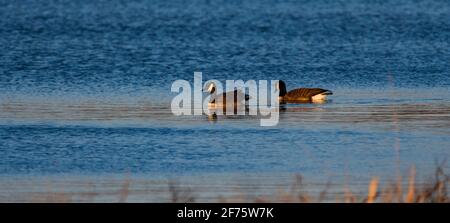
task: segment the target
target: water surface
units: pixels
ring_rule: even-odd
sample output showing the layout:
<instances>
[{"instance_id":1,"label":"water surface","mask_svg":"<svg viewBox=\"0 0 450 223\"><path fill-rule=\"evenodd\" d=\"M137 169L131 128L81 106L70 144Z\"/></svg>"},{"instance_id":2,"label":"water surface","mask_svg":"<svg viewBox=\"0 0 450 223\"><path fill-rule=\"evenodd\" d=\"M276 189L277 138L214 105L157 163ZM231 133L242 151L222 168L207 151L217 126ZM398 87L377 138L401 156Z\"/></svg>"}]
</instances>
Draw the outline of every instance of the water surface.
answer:
<instances>
[{"instance_id":1,"label":"water surface","mask_svg":"<svg viewBox=\"0 0 450 223\"><path fill-rule=\"evenodd\" d=\"M450 51L450 4L445 1L256 1L114 1L0 1L0 46L0 174L4 180L20 176L38 177L51 176L96 176L133 174L153 179L238 174L261 175L267 186L279 176L300 173L311 179L322 181L334 177L350 176L354 183L365 182L372 176L395 177L398 172L406 173L413 164L424 177L434 170L436 162L449 157L450 139ZM257 79L281 79L286 81L288 89L296 87L320 87L332 90L334 94L329 103L289 105L280 114L280 123L274 127L260 127L258 117L220 117L214 122L203 116L173 116L170 110L171 84L176 79L193 80L193 71L202 71L204 79Z\"/></svg>"}]
</instances>

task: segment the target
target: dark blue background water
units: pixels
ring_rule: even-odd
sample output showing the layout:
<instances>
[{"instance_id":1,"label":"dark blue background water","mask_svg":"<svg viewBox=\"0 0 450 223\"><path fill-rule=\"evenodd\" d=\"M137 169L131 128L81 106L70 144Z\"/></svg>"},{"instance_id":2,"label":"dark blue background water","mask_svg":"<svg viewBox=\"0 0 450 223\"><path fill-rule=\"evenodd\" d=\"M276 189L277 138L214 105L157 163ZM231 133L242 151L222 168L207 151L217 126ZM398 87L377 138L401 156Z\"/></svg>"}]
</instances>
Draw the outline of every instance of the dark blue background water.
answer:
<instances>
[{"instance_id":1,"label":"dark blue background water","mask_svg":"<svg viewBox=\"0 0 450 223\"><path fill-rule=\"evenodd\" d=\"M255 1L158 1L67 1L8 1L0 0L0 174L95 173L181 173L266 171L303 172L311 175L332 172L354 171L358 174L375 173L389 173L401 159L405 167L414 164L430 170L436 157L448 157L450 62L450 3L446 1L325 1ZM282 115L282 122L278 127L267 129L258 127L248 120L210 123L201 118L187 120L172 117L169 110L151 106L167 106L171 100L170 85L176 79L192 80L194 71L202 71L205 79L284 79L289 87L312 86L332 89L336 93L331 104L295 107Z\"/></svg>"},{"instance_id":2,"label":"dark blue background water","mask_svg":"<svg viewBox=\"0 0 450 223\"><path fill-rule=\"evenodd\" d=\"M174 79L192 79L193 71L202 71L207 79L263 79L279 77L291 81L293 85L329 86L342 85L355 87L380 86L387 84L390 75L398 86L450 86L449 74L450 4L446 1L324 1L204 1L200 0L186 1L52 1L0 1L0 32L2 49L0 53L0 90L2 94L26 93L33 94L52 94L81 92L85 94L107 93L128 94L137 92L144 94L153 89L166 92Z\"/></svg>"}]
</instances>

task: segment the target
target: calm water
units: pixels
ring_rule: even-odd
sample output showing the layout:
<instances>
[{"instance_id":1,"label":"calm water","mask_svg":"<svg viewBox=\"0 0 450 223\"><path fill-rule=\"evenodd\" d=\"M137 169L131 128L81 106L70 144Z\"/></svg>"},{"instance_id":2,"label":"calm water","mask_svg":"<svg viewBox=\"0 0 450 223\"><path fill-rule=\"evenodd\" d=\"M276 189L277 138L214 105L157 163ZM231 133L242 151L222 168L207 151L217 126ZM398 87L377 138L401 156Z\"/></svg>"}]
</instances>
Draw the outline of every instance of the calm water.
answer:
<instances>
[{"instance_id":1,"label":"calm water","mask_svg":"<svg viewBox=\"0 0 450 223\"><path fill-rule=\"evenodd\" d=\"M347 175L363 181L373 175L392 177L398 168L404 172L412 165L416 165L419 173L427 174L433 171L437 161L450 157L450 3L446 1L256 1L86 1L68 1L0 1L0 176L11 176L135 174L153 177L194 176L209 174L262 173L270 175L300 173L308 177L321 179L336 175ZM252 117L220 117L213 123L205 117L175 117L170 113L171 83L178 79L193 80L193 71L202 71L204 79L281 79L286 81L289 89L296 87L320 87L333 90L332 102L316 105L291 105L281 113L280 124L274 127L259 127L259 119Z\"/></svg>"}]
</instances>

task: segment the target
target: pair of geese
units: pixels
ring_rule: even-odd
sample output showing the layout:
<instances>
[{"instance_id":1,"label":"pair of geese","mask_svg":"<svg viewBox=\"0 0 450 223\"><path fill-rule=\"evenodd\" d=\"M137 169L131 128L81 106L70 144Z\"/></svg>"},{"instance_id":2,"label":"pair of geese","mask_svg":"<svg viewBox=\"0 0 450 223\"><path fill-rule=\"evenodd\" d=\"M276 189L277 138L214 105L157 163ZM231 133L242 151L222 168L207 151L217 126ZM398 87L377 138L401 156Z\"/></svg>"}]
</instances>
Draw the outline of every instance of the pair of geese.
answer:
<instances>
[{"instance_id":1,"label":"pair of geese","mask_svg":"<svg viewBox=\"0 0 450 223\"><path fill-rule=\"evenodd\" d=\"M276 87L279 91L279 95L278 99L280 104L293 103L320 103L325 101L328 95L334 94L329 90L324 89L320 88L299 88L288 91L286 89L286 85L284 81L280 80L276 83ZM244 94L238 90L234 90L234 92L228 92L217 95L211 99L208 105L209 107L226 106L227 100L235 105L239 102L236 101L240 98L245 99L246 102L250 99L249 95L245 94L238 97L238 94ZM211 94L215 94L216 89L215 85L212 81L205 90ZM228 100L231 98L235 99L232 101Z\"/></svg>"}]
</instances>

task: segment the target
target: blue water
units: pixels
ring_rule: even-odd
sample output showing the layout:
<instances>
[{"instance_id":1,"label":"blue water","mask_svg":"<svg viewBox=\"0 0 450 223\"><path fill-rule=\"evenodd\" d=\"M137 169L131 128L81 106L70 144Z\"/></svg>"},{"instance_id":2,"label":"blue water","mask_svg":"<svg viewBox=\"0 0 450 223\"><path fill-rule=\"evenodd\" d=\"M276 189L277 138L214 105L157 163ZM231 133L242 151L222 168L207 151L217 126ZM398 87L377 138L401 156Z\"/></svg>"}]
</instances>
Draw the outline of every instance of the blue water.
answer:
<instances>
[{"instance_id":1,"label":"blue water","mask_svg":"<svg viewBox=\"0 0 450 223\"><path fill-rule=\"evenodd\" d=\"M446 1L326 1L255 1L165 1L161 0L139 1L71 1L67 0L27 1L0 1L0 175L97 174L123 173L146 174L151 176L208 174L213 173L300 173L313 177L346 174L357 177L368 177L373 175L392 176L397 168L405 170L416 164L418 172L429 173L435 168L435 161L450 157L450 139L450 3ZM283 79L290 89L296 87L320 87L330 89L335 93L329 103L317 105L291 105L281 113L280 124L274 127L259 127L259 120L251 117L221 117L213 123L205 117L174 117L169 108L171 98L170 85L177 79L193 80L193 71L202 71L204 79Z\"/></svg>"}]
</instances>

